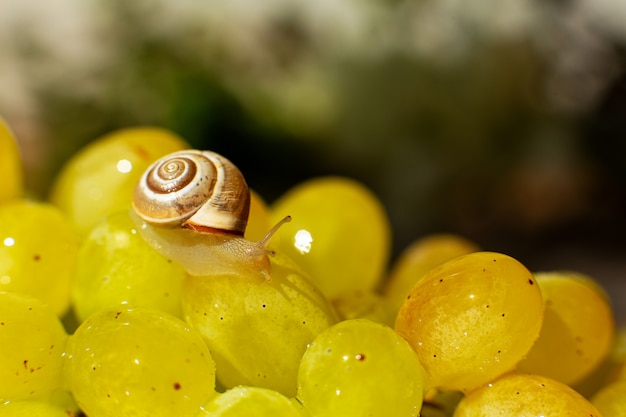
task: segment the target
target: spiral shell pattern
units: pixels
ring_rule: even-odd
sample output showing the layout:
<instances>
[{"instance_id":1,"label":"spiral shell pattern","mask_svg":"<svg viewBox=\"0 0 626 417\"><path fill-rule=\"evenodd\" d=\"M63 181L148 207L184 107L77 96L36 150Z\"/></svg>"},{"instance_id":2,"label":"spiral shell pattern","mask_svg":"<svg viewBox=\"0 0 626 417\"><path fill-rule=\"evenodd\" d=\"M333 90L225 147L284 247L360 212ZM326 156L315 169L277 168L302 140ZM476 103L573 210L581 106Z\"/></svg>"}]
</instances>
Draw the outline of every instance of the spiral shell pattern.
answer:
<instances>
[{"instance_id":1,"label":"spiral shell pattern","mask_svg":"<svg viewBox=\"0 0 626 417\"><path fill-rule=\"evenodd\" d=\"M247 221L249 209L249 191L243 176L236 166L220 155L209 151L187 150L170 154L158 160L147 169L136 186L133 198L133 209L146 222L155 225L170 227L183 226L203 231L216 230L239 235L243 234Z\"/></svg>"}]
</instances>

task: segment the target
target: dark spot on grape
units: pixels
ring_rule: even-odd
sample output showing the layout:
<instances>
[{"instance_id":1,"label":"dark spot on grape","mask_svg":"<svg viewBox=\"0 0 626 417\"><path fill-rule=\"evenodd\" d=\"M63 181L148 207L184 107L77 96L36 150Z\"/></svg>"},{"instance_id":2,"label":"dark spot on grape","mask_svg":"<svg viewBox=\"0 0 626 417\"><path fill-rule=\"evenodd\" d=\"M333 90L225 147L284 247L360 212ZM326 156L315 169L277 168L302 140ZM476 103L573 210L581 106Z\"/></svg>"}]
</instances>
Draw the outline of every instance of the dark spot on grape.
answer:
<instances>
[{"instance_id":1,"label":"dark spot on grape","mask_svg":"<svg viewBox=\"0 0 626 417\"><path fill-rule=\"evenodd\" d=\"M532 285L534 284L534 281L532 279L528 279L529 284Z\"/></svg>"},{"instance_id":2,"label":"dark spot on grape","mask_svg":"<svg viewBox=\"0 0 626 417\"><path fill-rule=\"evenodd\" d=\"M32 307L28 307L28 310L31 311L32 311L33 308Z\"/></svg>"},{"instance_id":3,"label":"dark spot on grape","mask_svg":"<svg viewBox=\"0 0 626 417\"><path fill-rule=\"evenodd\" d=\"M486 305L486 308L490 308L490 305Z\"/></svg>"},{"instance_id":4,"label":"dark spot on grape","mask_svg":"<svg viewBox=\"0 0 626 417\"><path fill-rule=\"evenodd\" d=\"M0 325L4 326L5 324L5 322L0 322Z\"/></svg>"},{"instance_id":5,"label":"dark spot on grape","mask_svg":"<svg viewBox=\"0 0 626 417\"><path fill-rule=\"evenodd\" d=\"M98 370L97 369L95 365L93 366L92 367L93 372L94 371Z\"/></svg>"},{"instance_id":6,"label":"dark spot on grape","mask_svg":"<svg viewBox=\"0 0 626 417\"><path fill-rule=\"evenodd\" d=\"M111 398L111 395L109 394L106 395L108 396L106 397Z\"/></svg>"},{"instance_id":7,"label":"dark spot on grape","mask_svg":"<svg viewBox=\"0 0 626 417\"><path fill-rule=\"evenodd\" d=\"M41 255L39 254L34 254L33 259L35 261L39 261L41 259Z\"/></svg>"},{"instance_id":8,"label":"dark spot on grape","mask_svg":"<svg viewBox=\"0 0 626 417\"><path fill-rule=\"evenodd\" d=\"M153 385L151 388L152 391L156 391L156 389Z\"/></svg>"},{"instance_id":9,"label":"dark spot on grape","mask_svg":"<svg viewBox=\"0 0 626 417\"><path fill-rule=\"evenodd\" d=\"M173 388L176 390L180 390L181 388L181 384L179 382L175 382L173 385Z\"/></svg>"},{"instance_id":10,"label":"dark spot on grape","mask_svg":"<svg viewBox=\"0 0 626 417\"><path fill-rule=\"evenodd\" d=\"M266 304L262 304L262 308L266 308Z\"/></svg>"},{"instance_id":11,"label":"dark spot on grape","mask_svg":"<svg viewBox=\"0 0 626 417\"><path fill-rule=\"evenodd\" d=\"M438 356L435 354L433 354L433 357L435 358Z\"/></svg>"},{"instance_id":12,"label":"dark spot on grape","mask_svg":"<svg viewBox=\"0 0 626 417\"><path fill-rule=\"evenodd\" d=\"M25 369L29 368L28 367L28 360L24 360L23 363Z\"/></svg>"},{"instance_id":13,"label":"dark spot on grape","mask_svg":"<svg viewBox=\"0 0 626 417\"><path fill-rule=\"evenodd\" d=\"M221 320L222 320L225 318L223 317L218 318Z\"/></svg>"},{"instance_id":14,"label":"dark spot on grape","mask_svg":"<svg viewBox=\"0 0 626 417\"><path fill-rule=\"evenodd\" d=\"M483 268L482 271L485 272L486 272L486 268Z\"/></svg>"},{"instance_id":15,"label":"dark spot on grape","mask_svg":"<svg viewBox=\"0 0 626 417\"><path fill-rule=\"evenodd\" d=\"M357 354L356 356L355 354L355 359L359 361L364 361L365 359L365 355L363 354Z\"/></svg>"},{"instance_id":16,"label":"dark spot on grape","mask_svg":"<svg viewBox=\"0 0 626 417\"><path fill-rule=\"evenodd\" d=\"M306 321L302 321L302 324L305 325L306 325Z\"/></svg>"},{"instance_id":17,"label":"dark spot on grape","mask_svg":"<svg viewBox=\"0 0 626 417\"><path fill-rule=\"evenodd\" d=\"M580 336L576 336L575 340L577 340L575 341L579 343L583 342L583 338Z\"/></svg>"},{"instance_id":18,"label":"dark spot on grape","mask_svg":"<svg viewBox=\"0 0 626 417\"><path fill-rule=\"evenodd\" d=\"M584 352L580 349L576 349L576 353L577 355L582 357L583 355L584 357Z\"/></svg>"},{"instance_id":19,"label":"dark spot on grape","mask_svg":"<svg viewBox=\"0 0 626 417\"><path fill-rule=\"evenodd\" d=\"M505 313L503 313L502 312L501 317L505 317Z\"/></svg>"},{"instance_id":20,"label":"dark spot on grape","mask_svg":"<svg viewBox=\"0 0 626 417\"><path fill-rule=\"evenodd\" d=\"M445 280L441 279L440 278L439 282L443 282Z\"/></svg>"},{"instance_id":21,"label":"dark spot on grape","mask_svg":"<svg viewBox=\"0 0 626 417\"><path fill-rule=\"evenodd\" d=\"M115 318L116 320L122 313L123 312L119 311L117 313L116 311Z\"/></svg>"},{"instance_id":22,"label":"dark spot on grape","mask_svg":"<svg viewBox=\"0 0 626 417\"><path fill-rule=\"evenodd\" d=\"M543 383L539 384L543 387L545 387L545 384Z\"/></svg>"},{"instance_id":23,"label":"dark spot on grape","mask_svg":"<svg viewBox=\"0 0 626 417\"><path fill-rule=\"evenodd\" d=\"M496 259L493 259L493 262L496 262Z\"/></svg>"},{"instance_id":24,"label":"dark spot on grape","mask_svg":"<svg viewBox=\"0 0 626 417\"><path fill-rule=\"evenodd\" d=\"M332 351L329 347L327 350L326 348L326 353L329 353L329 355Z\"/></svg>"},{"instance_id":25,"label":"dark spot on grape","mask_svg":"<svg viewBox=\"0 0 626 417\"><path fill-rule=\"evenodd\" d=\"M498 350L497 353L500 354L501 352L501 350Z\"/></svg>"},{"instance_id":26,"label":"dark spot on grape","mask_svg":"<svg viewBox=\"0 0 626 417\"><path fill-rule=\"evenodd\" d=\"M520 395L520 394L519 390L517 393L516 391L516 395Z\"/></svg>"},{"instance_id":27,"label":"dark spot on grape","mask_svg":"<svg viewBox=\"0 0 626 417\"><path fill-rule=\"evenodd\" d=\"M171 259L167 259L167 263L172 263L172 260Z\"/></svg>"},{"instance_id":28,"label":"dark spot on grape","mask_svg":"<svg viewBox=\"0 0 626 417\"><path fill-rule=\"evenodd\" d=\"M411 297L410 293L406 298L407 300L411 298Z\"/></svg>"}]
</instances>

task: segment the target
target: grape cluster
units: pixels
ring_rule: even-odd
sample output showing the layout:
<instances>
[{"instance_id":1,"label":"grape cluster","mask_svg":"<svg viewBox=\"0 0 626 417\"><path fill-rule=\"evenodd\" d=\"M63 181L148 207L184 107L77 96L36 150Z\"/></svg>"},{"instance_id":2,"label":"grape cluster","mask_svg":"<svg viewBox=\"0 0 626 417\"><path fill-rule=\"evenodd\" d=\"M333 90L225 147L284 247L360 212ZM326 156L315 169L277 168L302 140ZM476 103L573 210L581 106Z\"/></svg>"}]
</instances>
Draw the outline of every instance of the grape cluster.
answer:
<instances>
[{"instance_id":1,"label":"grape cluster","mask_svg":"<svg viewBox=\"0 0 626 417\"><path fill-rule=\"evenodd\" d=\"M264 274L230 256L228 268L206 268L206 263L236 248L219 235L216 243L204 244L202 232L175 228L163 230L142 223L131 208L132 191L145 170L158 158L189 147L184 140L162 129L138 128L114 132L94 142L71 159L55 180L49 201L33 201L24 194L18 149L8 128L0 123L0 172L7 181L0 189L0 416L62 417L175 416L188 417L267 416L320 417L401 416L448 417L485 416L626 416L626 331L616 329L608 296L593 278L571 271L532 272L510 255L487 251L463 237L446 234L422 237L390 263L390 225L381 203L364 185L346 178L326 176L301 183L269 206L252 190L246 240L260 242L271 227L289 214L293 221L280 227L254 255L262 260Z\"/></svg>"}]
</instances>

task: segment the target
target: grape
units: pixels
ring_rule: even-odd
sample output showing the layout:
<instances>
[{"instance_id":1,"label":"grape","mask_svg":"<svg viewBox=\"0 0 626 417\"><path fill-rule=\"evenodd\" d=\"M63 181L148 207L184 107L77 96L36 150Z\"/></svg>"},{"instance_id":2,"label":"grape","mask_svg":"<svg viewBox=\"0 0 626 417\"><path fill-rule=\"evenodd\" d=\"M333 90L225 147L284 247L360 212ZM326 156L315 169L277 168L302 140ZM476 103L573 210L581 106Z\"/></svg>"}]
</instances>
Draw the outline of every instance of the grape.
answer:
<instances>
[{"instance_id":1,"label":"grape","mask_svg":"<svg viewBox=\"0 0 626 417\"><path fill-rule=\"evenodd\" d=\"M0 417L68 417L72 417L75 415L72 411L54 404L42 401L12 401L10 402L0 404Z\"/></svg>"},{"instance_id":2,"label":"grape","mask_svg":"<svg viewBox=\"0 0 626 417\"><path fill-rule=\"evenodd\" d=\"M269 388L288 396L295 395L297 367L304 350L317 334L335 322L336 316L329 303L303 273L284 255L277 253L271 260L271 282L259 276L244 274L239 275L219 274L208 276L189 276L183 286L183 309L186 320L203 335L217 365L217 377L226 388L242 385Z\"/></svg>"},{"instance_id":3,"label":"grape","mask_svg":"<svg viewBox=\"0 0 626 417\"><path fill-rule=\"evenodd\" d=\"M593 404L604 417L626 417L626 380L622 380L610 384L604 387L591 398Z\"/></svg>"},{"instance_id":4,"label":"grape","mask_svg":"<svg viewBox=\"0 0 626 417\"><path fill-rule=\"evenodd\" d=\"M390 272L384 293L392 306L397 311L411 289L426 272L446 261L462 255L478 251L479 247L474 243L462 237L450 234L437 234L424 237L414 242L401 253Z\"/></svg>"},{"instance_id":5,"label":"grape","mask_svg":"<svg viewBox=\"0 0 626 417\"><path fill-rule=\"evenodd\" d=\"M252 190L250 190L250 209L247 226L245 232L245 238L251 241L260 241L272 227L271 220L270 209L260 195Z\"/></svg>"},{"instance_id":6,"label":"grape","mask_svg":"<svg viewBox=\"0 0 626 417\"><path fill-rule=\"evenodd\" d=\"M203 406L203 410L195 417L303 417L297 405L292 401L278 392L263 388L255 387L237 386L211 399L208 403Z\"/></svg>"},{"instance_id":7,"label":"grape","mask_svg":"<svg viewBox=\"0 0 626 417\"><path fill-rule=\"evenodd\" d=\"M0 292L0 403L15 400L23 400L48 399L54 392L62 389L62 376L63 354L67 339L67 335L61 323L53 311L37 299L6 292Z\"/></svg>"},{"instance_id":8,"label":"grape","mask_svg":"<svg viewBox=\"0 0 626 417\"><path fill-rule=\"evenodd\" d=\"M11 131L8 126L0 116L0 178L2 178L2 185L0 188L0 203L23 195L23 171L21 156L15 139Z\"/></svg>"},{"instance_id":9,"label":"grape","mask_svg":"<svg viewBox=\"0 0 626 417\"><path fill-rule=\"evenodd\" d=\"M83 322L69 340L67 350L66 375L68 386L80 408L90 417L145 416L191 416L198 412L201 406L215 394L215 369L211 354L199 335L190 329L184 322L169 314L147 309L138 308L122 310L108 309L96 313Z\"/></svg>"},{"instance_id":10,"label":"grape","mask_svg":"<svg viewBox=\"0 0 626 417\"><path fill-rule=\"evenodd\" d=\"M415 349L429 377L430 386L446 390L469 391L512 369L527 353L538 336L542 324L543 304L541 295L532 275L520 262L506 255L492 252L475 252L446 262L430 271L413 287L399 311L396 322L396 329Z\"/></svg>"},{"instance_id":11,"label":"grape","mask_svg":"<svg viewBox=\"0 0 626 417\"><path fill-rule=\"evenodd\" d=\"M489 384L467 394L457 407L453 417L498 416L520 416L537 417L541 416L562 417L576 416L587 417L599 417L600 413L589 401L568 386L557 381L539 375L527 374L513 372L502 376Z\"/></svg>"},{"instance_id":12,"label":"grape","mask_svg":"<svg viewBox=\"0 0 626 417\"><path fill-rule=\"evenodd\" d=\"M334 299L332 303L341 320L364 318L393 327L395 320L396 313L387 300L379 294L373 291L359 290L344 294Z\"/></svg>"},{"instance_id":13,"label":"grape","mask_svg":"<svg viewBox=\"0 0 626 417\"><path fill-rule=\"evenodd\" d=\"M544 298L544 319L540 335L525 359L518 364L518 369L525 372L541 374L569 385L578 382L596 368L609 353L615 332L615 327L611 307L606 296L592 279L579 273L563 271L536 273L535 278Z\"/></svg>"},{"instance_id":14,"label":"grape","mask_svg":"<svg viewBox=\"0 0 626 417\"><path fill-rule=\"evenodd\" d=\"M0 205L0 291L10 291L33 296L48 304L53 311L60 316L68 309L70 301L70 283L75 267L78 248L77 238L69 221L56 207L50 204L19 199Z\"/></svg>"},{"instance_id":15,"label":"grape","mask_svg":"<svg viewBox=\"0 0 626 417\"><path fill-rule=\"evenodd\" d=\"M151 248L138 233L128 211L124 210L109 216L95 226L83 242L79 252L76 275L72 285L72 299L77 318L82 321L92 314L103 309L126 306L155 308L182 318L181 295L181 287L186 274L183 268L162 256Z\"/></svg>"},{"instance_id":16,"label":"grape","mask_svg":"<svg viewBox=\"0 0 626 417\"><path fill-rule=\"evenodd\" d=\"M326 177L310 180L300 184L281 197L272 207L273 224L286 215L292 215L292 222L277 232L279 239L275 246L297 262L311 277L323 293L330 299L355 290L371 290L379 284L388 260L390 248L390 224L380 201L367 188L355 181L339 177Z\"/></svg>"},{"instance_id":17,"label":"grape","mask_svg":"<svg viewBox=\"0 0 626 417\"><path fill-rule=\"evenodd\" d=\"M341 322L325 330L317 336L304 353L298 373L298 390L297 397L312 417L357 417L418 416L422 405L425 375L416 355L408 343L389 327L366 319L355 319Z\"/></svg>"},{"instance_id":18,"label":"grape","mask_svg":"<svg viewBox=\"0 0 626 417\"><path fill-rule=\"evenodd\" d=\"M66 213L72 221L80 235L85 235L101 219L107 215L130 208L132 193L137 182L147 167L158 158L169 153L189 147L183 140L171 132L156 128L130 128L111 133L93 142L71 158L65 165L53 183L50 199Z\"/></svg>"}]
</instances>

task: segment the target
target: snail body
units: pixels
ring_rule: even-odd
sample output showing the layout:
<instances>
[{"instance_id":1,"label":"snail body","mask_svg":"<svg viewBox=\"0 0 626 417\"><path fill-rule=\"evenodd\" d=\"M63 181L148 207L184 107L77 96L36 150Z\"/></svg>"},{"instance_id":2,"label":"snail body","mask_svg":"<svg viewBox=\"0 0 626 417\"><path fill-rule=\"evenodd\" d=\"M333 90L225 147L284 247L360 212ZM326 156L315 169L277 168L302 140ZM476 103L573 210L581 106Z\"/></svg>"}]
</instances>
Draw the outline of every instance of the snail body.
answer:
<instances>
[{"instance_id":1,"label":"snail body","mask_svg":"<svg viewBox=\"0 0 626 417\"><path fill-rule=\"evenodd\" d=\"M243 175L233 163L219 154L208 151L186 150L170 154L158 160L145 171L137 185L133 196L131 216L138 226L138 231L150 246L168 258L182 265L190 275L241 274L260 274L269 280L270 265L267 246L273 234L289 217L280 222L259 242L251 242L243 237L248 218L250 203L250 193Z\"/></svg>"}]
</instances>

